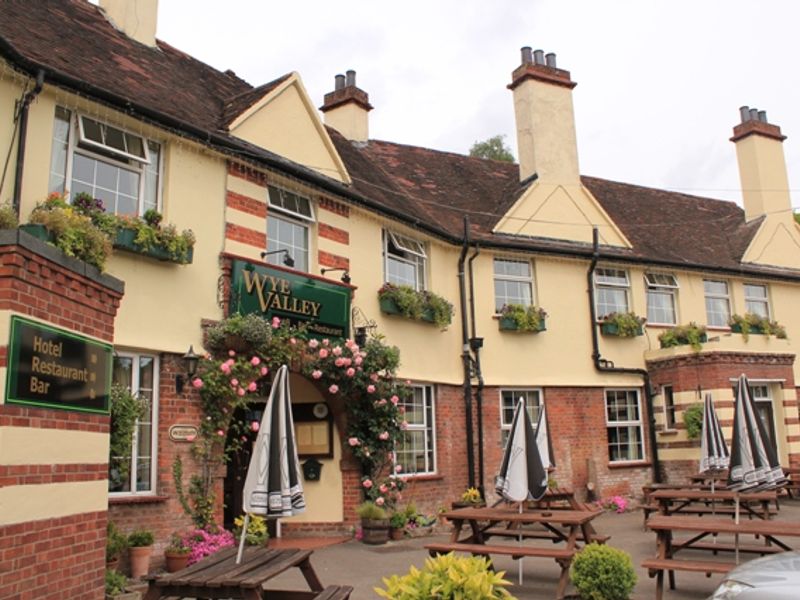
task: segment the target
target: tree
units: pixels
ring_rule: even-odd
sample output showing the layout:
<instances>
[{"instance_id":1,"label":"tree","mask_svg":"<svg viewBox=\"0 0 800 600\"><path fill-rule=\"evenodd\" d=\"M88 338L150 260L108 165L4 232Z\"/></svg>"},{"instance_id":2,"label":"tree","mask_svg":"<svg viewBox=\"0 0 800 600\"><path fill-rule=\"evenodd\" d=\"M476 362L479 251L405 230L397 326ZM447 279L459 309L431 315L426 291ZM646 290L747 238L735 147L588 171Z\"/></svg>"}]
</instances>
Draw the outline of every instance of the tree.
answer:
<instances>
[{"instance_id":1,"label":"tree","mask_svg":"<svg viewBox=\"0 0 800 600\"><path fill-rule=\"evenodd\" d=\"M514 162L515 160L511 151L504 142L505 135L499 134L481 142L477 141L470 147L469 156L508 162Z\"/></svg>"}]
</instances>

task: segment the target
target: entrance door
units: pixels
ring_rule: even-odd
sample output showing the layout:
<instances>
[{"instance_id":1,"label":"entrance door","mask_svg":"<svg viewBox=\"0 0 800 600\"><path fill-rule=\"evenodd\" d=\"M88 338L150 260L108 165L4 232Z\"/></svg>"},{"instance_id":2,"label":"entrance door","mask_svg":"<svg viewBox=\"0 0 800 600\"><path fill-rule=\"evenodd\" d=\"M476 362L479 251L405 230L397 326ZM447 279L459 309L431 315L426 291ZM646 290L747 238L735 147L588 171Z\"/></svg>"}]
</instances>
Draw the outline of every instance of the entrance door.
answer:
<instances>
[{"instance_id":1,"label":"entrance door","mask_svg":"<svg viewBox=\"0 0 800 600\"><path fill-rule=\"evenodd\" d=\"M227 449L234 445L238 448L230 453L224 483L224 527L230 531L234 528L234 519L242 515L243 497L243 488L257 432L253 431L251 424L256 422L260 425L266 405L266 400L252 403L245 409L238 409L233 418L248 425L243 432L234 431L231 427L226 444Z\"/></svg>"},{"instance_id":2,"label":"entrance door","mask_svg":"<svg viewBox=\"0 0 800 600\"><path fill-rule=\"evenodd\" d=\"M768 385L755 385L751 387L753 395L756 413L763 425L773 449L775 450L776 456L780 457L776 434L774 409L769 387Z\"/></svg>"}]
</instances>

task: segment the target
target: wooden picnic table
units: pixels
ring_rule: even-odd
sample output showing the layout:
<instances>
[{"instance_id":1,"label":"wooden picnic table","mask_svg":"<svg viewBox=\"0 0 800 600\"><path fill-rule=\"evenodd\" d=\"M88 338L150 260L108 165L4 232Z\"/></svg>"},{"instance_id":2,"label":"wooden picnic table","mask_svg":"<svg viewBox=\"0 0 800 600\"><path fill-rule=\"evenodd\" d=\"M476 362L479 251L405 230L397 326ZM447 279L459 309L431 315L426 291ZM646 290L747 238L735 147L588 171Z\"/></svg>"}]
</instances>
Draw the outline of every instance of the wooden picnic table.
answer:
<instances>
[{"instance_id":1,"label":"wooden picnic table","mask_svg":"<svg viewBox=\"0 0 800 600\"><path fill-rule=\"evenodd\" d=\"M736 493L728 490L717 490L713 492L703 489L686 488L682 489L663 489L654 491L650 495L650 499L658 505L658 509L661 514L686 513L703 514L734 514ZM754 516L764 519L768 519L776 513L769 507L774 501L777 505L777 492L773 490L754 492L743 492L738 494L740 506L740 513L750 517ZM652 509L646 507L645 514Z\"/></svg>"},{"instance_id":2,"label":"wooden picnic table","mask_svg":"<svg viewBox=\"0 0 800 600\"><path fill-rule=\"evenodd\" d=\"M602 514L602 510L572 510L568 509L548 510L524 510L520 513L517 506L462 508L445 512L440 515L451 521L453 525L449 542L425 545L431 555L460 551L476 555L508 555L515 559L526 557L553 558L559 565L561 569L556 598L562 598L566 589L571 561L579 547L579 540L593 541L596 534L589 526L592 520ZM531 545L531 540L541 538L540 532L550 543L546 546ZM509 543L487 543L492 536L505 538ZM529 526L539 526L543 531L529 531Z\"/></svg>"},{"instance_id":3,"label":"wooden picnic table","mask_svg":"<svg viewBox=\"0 0 800 600\"><path fill-rule=\"evenodd\" d=\"M735 551L735 544L702 541L707 537L722 534L731 534L761 536L765 539L763 545L740 545L739 551L766 554L793 549L778 537L800 537L800 523L792 521L754 519L737 523L730 519L722 519L675 514L669 515L658 514L647 520L647 527L657 532L657 553L655 558L647 559L642 562L642 566L648 569L650 576L657 576L656 600L663 600L663 573L668 570L670 589L675 589L674 571L679 570L710 573L726 573L737 565L730 562L692 560L680 560L673 557L677 552L688 549L710 551L715 555L722 551ZM673 532L684 531L694 535L677 543L673 538Z\"/></svg>"},{"instance_id":4,"label":"wooden picnic table","mask_svg":"<svg viewBox=\"0 0 800 600\"><path fill-rule=\"evenodd\" d=\"M168 597L213 599L274 600L346 600L352 591L352 586L335 586L323 587L310 563L311 550L281 549L271 549L263 547L249 547L245 549L241 564L236 564L237 546L222 550L193 565L174 573L147 576L150 586L143 600L155 600ZM264 585L278 575L292 568L299 568L309 587L309 591L265 590Z\"/></svg>"}]
</instances>

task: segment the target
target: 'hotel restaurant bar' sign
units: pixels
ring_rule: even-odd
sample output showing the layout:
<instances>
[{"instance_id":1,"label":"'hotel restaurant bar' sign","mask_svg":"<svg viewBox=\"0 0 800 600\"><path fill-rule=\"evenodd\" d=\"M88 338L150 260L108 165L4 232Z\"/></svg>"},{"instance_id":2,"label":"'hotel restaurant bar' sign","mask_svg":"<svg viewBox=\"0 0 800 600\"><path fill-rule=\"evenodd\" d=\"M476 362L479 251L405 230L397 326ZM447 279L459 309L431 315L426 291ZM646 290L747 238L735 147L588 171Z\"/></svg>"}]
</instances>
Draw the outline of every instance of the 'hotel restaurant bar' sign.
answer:
<instances>
[{"instance_id":1,"label":"'hotel restaurant bar' sign","mask_svg":"<svg viewBox=\"0 0 800 600\"><path fill-rule=\"evenodd\" d=\"M349 336L349 327L351 288L318 279L258 265L237 259L232 261L231 302L231 311L243 314L256 313L270 319L274 316L289 320L293 325L305 322L312 337L336 337L345 338Z\"/></svg>"},{"instance_id":2,"label":"'hotel restaurant bar' sign","mask_svg":"<svg viewBox=\"0 0 800 600\"><path fill-rule=\"evenodd\" d=\"M112 346L68 331L12 315L7 377L6 398L7 403L108 414L112 363Z\"/></svg>"}]
</instances>

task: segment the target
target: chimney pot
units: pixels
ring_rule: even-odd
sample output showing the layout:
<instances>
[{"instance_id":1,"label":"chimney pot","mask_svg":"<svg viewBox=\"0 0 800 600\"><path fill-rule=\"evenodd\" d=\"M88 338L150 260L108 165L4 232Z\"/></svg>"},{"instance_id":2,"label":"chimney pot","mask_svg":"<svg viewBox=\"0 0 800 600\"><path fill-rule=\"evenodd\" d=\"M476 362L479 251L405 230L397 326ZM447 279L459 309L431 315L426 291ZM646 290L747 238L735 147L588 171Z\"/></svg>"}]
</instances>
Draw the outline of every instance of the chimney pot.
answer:
<instances>
[{"instance_id":1,"label":"chimney pot","mask_svg":"<svg viewBox=\"0 0 800 600\"><path fill-rule=\"evenodd\" d=\"M549 53L545 55L546 65L549 67L556 68L556 54L554 53Z\"/></svg>"},{"instance_id":2,"label":"chimney pot","mask_svg":"<svg viewBox=\"0 0 800 600\"><path fill-rule=\"evenodd\" d=\"M535 64L542 65L546 64L545 63L543 50L538 49L534 51L534 60Z\"/></svg>"},{"instance_id":3,"label":"chimney pot","mask_svg":"<svg viewBox=\"0 0 800 600\"><path fill-rule=\"evenodd\" d=\"M353 70L350 70L346 71L346 86L349 87L355 87L356 83L356 72Z\"/></svg>"},{"instance_id":4,"label":"chimney pot","mask_svg":"<svg viewBox=\"0 0 800 600\"><path fill-rule=\"evenodd\" d=\"M532 57L532 51L531 47L527 46L522 48L521 49L522 64L531 64L533 60Z\"/></svg>"},{"instance_id":5,"label":"chimney pot","mask_svg":"<svg viewBox=\"0 0 800 600\"><path fill-rule=\"evenodd\" d=\"M344 88L345 86L345 75L341 74L337 74L335 77L335 90L340 90Z\"/></svg>"},{"instance_id":6,"label":"chimney pot","mask_svg":"<svg viewBox=\"0 0 800 600\"><path fill-rule=\"evenodd\" d=\"M748 121L750 117L750 111L749 107L745 105L740 107L740 112L741 122L744 123Z\"/></svg>"},{"instance_id":7,"label":"chimney pot","mask_svg":"<svg viewBox=\"0 0 800 600\"><path fill-rule=\"evenodd\" d=\"M758 119L759 121L764 123L768 123L766 112L765 110L760 110L762 111L758 111Z\"/></svg>"},{"instance_id":8,"label":"chimney pot","mask_svg":"<svg viewBox=\"0 0 800 600\"><path fill-rule=\"evenodd\" d=\"M754 121L758 121L758 109L756 108L751 108L750 111L750 116L749 120Z\"/></svg>"}]
</instances>

